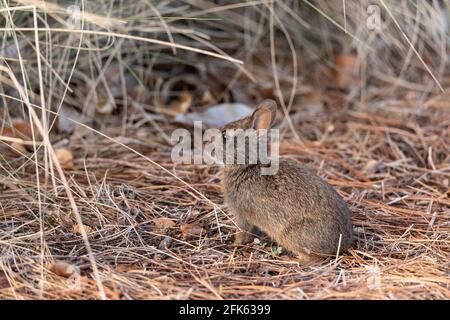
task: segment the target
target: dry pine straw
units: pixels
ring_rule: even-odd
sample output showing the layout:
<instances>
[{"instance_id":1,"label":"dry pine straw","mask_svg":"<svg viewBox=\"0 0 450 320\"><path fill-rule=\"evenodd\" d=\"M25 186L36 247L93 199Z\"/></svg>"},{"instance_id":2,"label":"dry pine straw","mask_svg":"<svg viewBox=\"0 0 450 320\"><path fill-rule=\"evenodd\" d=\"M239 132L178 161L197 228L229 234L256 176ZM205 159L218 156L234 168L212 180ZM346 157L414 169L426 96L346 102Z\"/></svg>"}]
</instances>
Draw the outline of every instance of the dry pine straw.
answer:
<instances>
[{"instance_id":1,"label":"dry pine straw","mask_svg":"<svg viewBox=\"0 0 450 320\"><path fill-rule=\"evenodd\" d=\"M108 299L209 299L213 298L280 299L332 299L336 298L439 299L450 298L449 261L450 244L449 229L449 142L448 96L439 99L430 100L426 108L418 111L399 101L384 107L370 105L319 113L300 112L295 125L303 139L303 145L289 136L283 142L280 152L311 166L339 190L352 209L356 242L354 248L341 257L330 259L319 265L302 266L281 252L266 238L244 247L234 248L231 244L236 228L222 203L218 168L201 165L172 165L170 158L170 148L154 128L128 129L126 137L120 136L120 129L109 129L108 135L132 147L171 171L207 197L207 201L180 182L136 154L103 137L81 130L70 137L70 148L74 155L74 169L66 171L82 216ZM3 159L2 167L14 173L0 185L0 298L95 299L99 296L85 248L62 188L55 189L41 177L41 218L39 212L34 162L21 159ZM81 269L81 285L75 288L67 285L66 279L51 272L47 266L54 260L66 261ZM192 223L199 237L186 234L186 223ZM174 127L166 125L162 128L168 135Z\"/></svg>"}]
</instances>

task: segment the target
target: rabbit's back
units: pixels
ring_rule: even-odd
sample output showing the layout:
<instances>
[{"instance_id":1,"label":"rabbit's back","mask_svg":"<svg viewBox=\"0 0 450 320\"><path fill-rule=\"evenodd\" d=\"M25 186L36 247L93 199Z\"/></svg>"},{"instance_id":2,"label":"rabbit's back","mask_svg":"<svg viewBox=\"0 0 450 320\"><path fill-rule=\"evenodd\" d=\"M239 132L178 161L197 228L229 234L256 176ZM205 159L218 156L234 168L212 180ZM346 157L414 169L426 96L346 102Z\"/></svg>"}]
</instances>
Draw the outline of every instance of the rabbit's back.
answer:
<instances>
[{"instance_id":1,"label":"rabbit's back","mask_svg":"<svg viewBox=\"0 0 450 320\"><path fill-rule=\"evenodd\" d=\"M233 211L274 238L278 242L289 250L295 253L306 252L314 252L328 254L335 254L339 245L340 251L346 250L351 244L352 236L351 214L344 201L338 193L326 182L295 160L281 158L277 175L261 175L260 165L230 168L223 173L223 184L226 202Z\"/></svg>"}]
</instances>

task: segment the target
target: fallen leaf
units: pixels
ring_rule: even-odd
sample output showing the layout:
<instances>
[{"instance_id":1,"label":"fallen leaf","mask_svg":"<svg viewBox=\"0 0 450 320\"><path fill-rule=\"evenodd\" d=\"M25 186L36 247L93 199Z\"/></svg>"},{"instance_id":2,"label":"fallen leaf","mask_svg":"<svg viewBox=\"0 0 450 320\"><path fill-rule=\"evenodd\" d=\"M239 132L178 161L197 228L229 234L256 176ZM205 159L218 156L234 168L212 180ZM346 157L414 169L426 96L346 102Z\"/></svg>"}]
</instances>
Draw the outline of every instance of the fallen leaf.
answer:
<instances>
[{"instance_id":1,"label":"fallen leaf","mask_svg":"<svg viewBox=\"0 0 450 320\"><path fill-rule=\"evenodd\" d=\"M25 143L27 143L23 140L33 140L33 135L31 125L29 122L21 121L14 121L11 127L6 127L0 132L0 136L12 138L15 138L11 141L5 140L6 143L10 145L12 149L18 153L26 153L27 151ZM36 129L34 131L35 139L41 138Z\"/></svg>"},{"instance_id":2,"label":"fallen leaf","mask_svg":"<svg viewBox=\"0 0 450 320\"><path fill-rule=\"evenodd\" d=\"M85 138L89 135L93 136L93 129L90 127L84 126L80 124L76 124L74 125L73 136L75 138Z\"/></svg>"},{"instance_id":3,"label":"fallen leaf","mask_svg":"<svg viewBox=\"0 0 450 320\"><path fill-rule=\"evenodd\" d=\"M326 132L330 133L334 131L335 129L335 127L333 123L329 122L327 122L326 125Z\"/></svg>"},{"instance_id":4,"label":"fallen leaf","mask_svg":"<svg viewBox=\"0 0 450 320\"><path fill-rule=\"evenodd\" d=\"M49 270L59 276L65 277L67 278L75 274L77 271L76 267L66 262L58 260L54 262L49 266Z\"/></svg>"},{"instance_id":5,"label":"fallen leaf","mask_svg":"<svg viewBox=\"0 0 450 320\"><path fill-rule=\"evenodd\" d=\"M60 148L62 149L57 149L55 150L56 156L62 168L65 169L70 170L74 168L73 159L73 155L71 151L65 148Z\"/></svg>"},{"instance_id":6,"label":"fallen leaf","mask_svg":"<svg viewBox=\"0 0 450 320\"><path fill-rule=\"evenodd\" d=\"M62 104L59 115L57 118L58 128L59 132L71 133L75 130L75 126L83 126L80 124L85 124L89 123L89 119L84 115L71 106L63 105Z\"/></svg>"},{"instance_id":7,"label":"fallen leaf","mask_svg":"<svg viewBox=\"0 0 450 320\"><path fill-rule=\"evenodd\" d=\"M8 279L6 275L3 271L0 271L0 290L5 288L9 288L11 286Z\"/></svg>"},{"instance_id":8,"label":"fallen leaf","mask_svg":"<svg viewBox=\"0 0 450 320\"><path fill-rule=\"evenodd\" d=\"M101 96L103 97L99 97L96 104L95 103L96 111L97 113L101 115L110 115L113 111L115 109L115 105L114 101L109 98L111 97L105 97Z\"/></svg>"},{"instance_id":9,"label":"fallen leaf","mask_svg":"<svg viewBox=\"0 0 450 320\"><path fill-rule=\"evenodd\" d=\"M153 219L153 222L155 226L159 231L163 232L172 227L175 226L175 222L172 219L164 217L160 217L160 218Z\"/></svg>"},{"instance_id":10,"label":"fallen leaf","mask_svg":"<svg viewBox=\"0 0 450 320\"><path fill-rule=\"evenodd\" d=\"M357 55L349 54L340 54L335 57L335 61L334 61L336 69L334 72L334 85L340 89L346 90L350 90L358 86L361 82L360 75L361 63L359 58Z\"/></svg>"},{"instance_id":11,"label":"fallen leaf","mask_svg":"<svg viewBox=\"0 0 450 320\"><path fill-rule=\"evenodd\" d=\"M172 243L172 238L168 237L166 237L162 240L161 241L158 246L158 249L163 250L167 250L170 246Z\"/></svg>"},{"instance_id":12,"label":"fallen leaf","mask_svg":"<svg viewBox=\"0 0 450 320\"><path fill-rule=\"evenodd\" d=\"M20 141L24 141L21 139L16 139L19 141L15 141L10 144L11 148L18 153L27 153L27 150L25 146L25 143Z\"/></svg>"},{"instance_id":13,"label":"fallen leaf","mask_svg":"<svg viewBox=\"0 0 450 320\"><path fill-rule=\"evenodd\" d=\"M203 105L214 104L216 101L212 94L210 90L206 90L202 93L201 100L201 101Z\"/></svg>"},{"instance_id":14,"label":"fallen leaf","mask_svg":"<svg viewBox=\"0 0 450 320\"><path fill-rule=\"evenodd\" d=\"M175 117L175 121L191 125L194 124L194 121L202 121L203 125L216 128L221 127L226 124L233 121L237 120L249 115L253 112L252 108L244 104L240 103L224 103L209 108L203 112L194 113L180 114Z\"/></svg>"},{"instance_id":15,"label":"fallen leaf","mask_svg":"<svg viewBox=\"0 0 450 320\"><path fill-rule=\"evenodd\" d=\"M362 169L362 172L369 176L373 174L376 170L378 166L379 162L373 159L370 159L364 166Z\"/></svg>"},{"instance_id":16,"label":"fallen leaf","mask_svg":"<svg viewBox=\"0 0 450 320\"><path fill-rule=\"evenodd\" d=\"M116 290L111 289L107 287L105 287L105 293L108 299L111 300L120 300L120 292L117 291L117 288L114 289Z\"/></svg>"},{"instance_id":17,"label":"fallen leaf","mask_svg":"<svg viewBox=\"0 0 450 320\"><path fill-rule=\"evenodd\" d=\"M180 230L182 234L183 238L188 239L186 238L193 237L197 237L201 235L206 230L197 223L189 223L191 224L187 224L180 226Z\"/></svg>"},{"instance_id":18,"label":"fallen leaf","mask_svg":"<svg viewBox=\"0 0 450 320\"><path fill-rule=\"evenodd\" d=\"M2 130L0 134L0 135L10 137L16 138L20 138L26 140L31 140L33 136L33 130L30 123L25 121L17 121L13 122L12 127L7 127ZM34 133L36 138L38 138L38 131L34 128Z\"/></svg>"},{"instance_id":19,"label":"fallen leaf","mask_svg":"<svg viewBox=\"0 0 450 320\"><path fill-rule=\"evenodd\" d=\"M166 275L161 275L163 276L159 276L152 279L153 280L161 283L173 285L174 284L178 281L171 277Z\"/></svg>"},{"instance_id":20,"label":"fallen leaf","mask_svg":"<svg viewBox=\"0 0 450 320\"><path fill-rule=\"evenodd\" d=\"M169 104L168 108L173 115L185 114L191 105L193 100L193 98L191 94L187 90L183 90L180 94L180 96L179 100L174 101Z\"/></svg>"},{"instance_id":21,"label":"fallen leaf","mask_svg":"<svg viewBox=\"0 0 450 320\"><path fill-rule=\"evenodd\" d=\"M276 97L276 96L274 92L274 87L272 83L270 82L266 83L264 83L259 85L258 88L257 88L261 95L263 99L275 99Z\"/></svg>"},{"instance_id":22,"label":"fallen leaf","mask_svg":"<svg viewBox=\"0 0 450 320\"><path fill-rule=\"evenodd\" d=\"M15 130L10 127L5 127L0 133L1 136L10 137L16 137Z\"/></svg>"},{"instance_id":23,"label":"fallen leaf","mask_svg":"<svg viewBox=\"0 0 450 320\"><path fill-rule=\"evenodd\" d=\"M135 270L136 268L136 266L132 265L131 266L127 264L119 264L115 266L115 271L118 272L122 273L123 272L129 272L131 270Z\"/></svg>"},{"instance_id":24,"label":"fallen leaf","mask_svg":"<svg viewBox=\"0 0 450 320\"><path fill-rule=\"evenodd\" d=\"M79 224L73 226L73 233L78 234L82 234L81 227ZM91 233L93 230L90 226L84 225L83 226L84 228L86 233Z\"/></svg>"}]
</instances>

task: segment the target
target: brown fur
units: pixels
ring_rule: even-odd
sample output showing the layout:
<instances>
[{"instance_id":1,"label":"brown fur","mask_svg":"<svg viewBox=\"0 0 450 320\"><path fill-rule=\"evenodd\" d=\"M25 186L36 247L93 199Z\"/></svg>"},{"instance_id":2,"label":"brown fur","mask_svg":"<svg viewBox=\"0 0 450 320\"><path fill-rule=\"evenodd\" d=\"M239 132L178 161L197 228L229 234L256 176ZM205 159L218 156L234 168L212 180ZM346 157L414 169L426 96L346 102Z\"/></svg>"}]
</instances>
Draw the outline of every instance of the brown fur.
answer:
<instances>
[{"instance_id":1,"label":"brown fur","mask_svg":"<svg viewBox=\"0 0 450 320\"><path fill-rule=\"evenodd\" d=\"M235 243L239 244L249 241L251 237L250 231L255 226L272 238L279 244L296 255L304 262L309 262L316 259L316 255L336 255L339 246L341 253L351 247L352 239L352 232L351 213L341 196L326 182L295 160L280 158L278 174L265 176L260 174L261 164L247 165L225 165L222 174L222 182L226 203L231 211L235 214L237 224L242 231L236 235ZM276 112L276 103L271 100L265 100L252 115L226 125L222 130L238 128L246 129L250 128L263 129L260 125L266 123L266 127L272 125ZM267 121L267 117L271 114L271 121Z\"/></svg>"}]
</instances>

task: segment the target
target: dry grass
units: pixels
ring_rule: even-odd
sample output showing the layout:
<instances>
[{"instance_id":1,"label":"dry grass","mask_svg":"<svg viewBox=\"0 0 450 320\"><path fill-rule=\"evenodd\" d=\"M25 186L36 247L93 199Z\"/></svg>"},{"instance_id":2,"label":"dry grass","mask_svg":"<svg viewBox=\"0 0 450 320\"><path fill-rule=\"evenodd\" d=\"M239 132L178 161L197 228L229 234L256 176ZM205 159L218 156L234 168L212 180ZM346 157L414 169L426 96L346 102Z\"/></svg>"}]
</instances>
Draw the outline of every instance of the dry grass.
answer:
<instances>
[{"instance_id":1,"label":"dry grass","mask_svg":"<svg viewBox=\"0 0 450 320\"><path fill-rule=\"evenodd\" d=\"M216 6L205 0L174 1L170 7L166 2L124 1L113 7L106 1L89 2L84 10L90 12L81 28L90 30L85 34L68 29L64 8L42 6L42 1L26 0L14 4L38 6L40 32L35 32L32 12L1 11L3 32L0 68L1 128L10 126L13 118L32 119L36 128L27 151L15 152L6 136L0 134L0 299L232 299L450 299L450 209L449 188L450 172L450 80L448 70L448 21L440 20L449 9L439 9L437 3L426 2L414 10L408 0L395 6L389 1L379 1L387 20L378 34L366 31L359 8L367 3L347 1L347 19L342 13L342 1L317 1L315 10L309 1L275 3L257 1L240 4L229 2ZM290 120L285 125L281 153L311 166L343 195L352 210L356 243L351 252L316 265L300 265L265 238L248 246L236 248L231 245L236 228L223 203L220 187L219 168L202 165L174 165L170 159L171 147L167 139L177 126L171 120L169 106L187 87L193 98L192 109L202 109L221 101L255 102L268 95L277 98ZM363 64L362 85L345 92L333 89L332 60L336 53L356 51ZM65 261L80 269L80 284L73 287L66 277L56 275L51 266L54 261ZM74 154L74 168L63 170L52 149L64 146ZM59 119L53 128L54 113L88 125L77 125L73 133L63 132ZM191 223L203 228L199 236L186 236L184 227ZM170 218L173 224L166 229L157 227L161 217ZM348 31L338 33L336 25Z\"/></svg>"}]
</instances>

